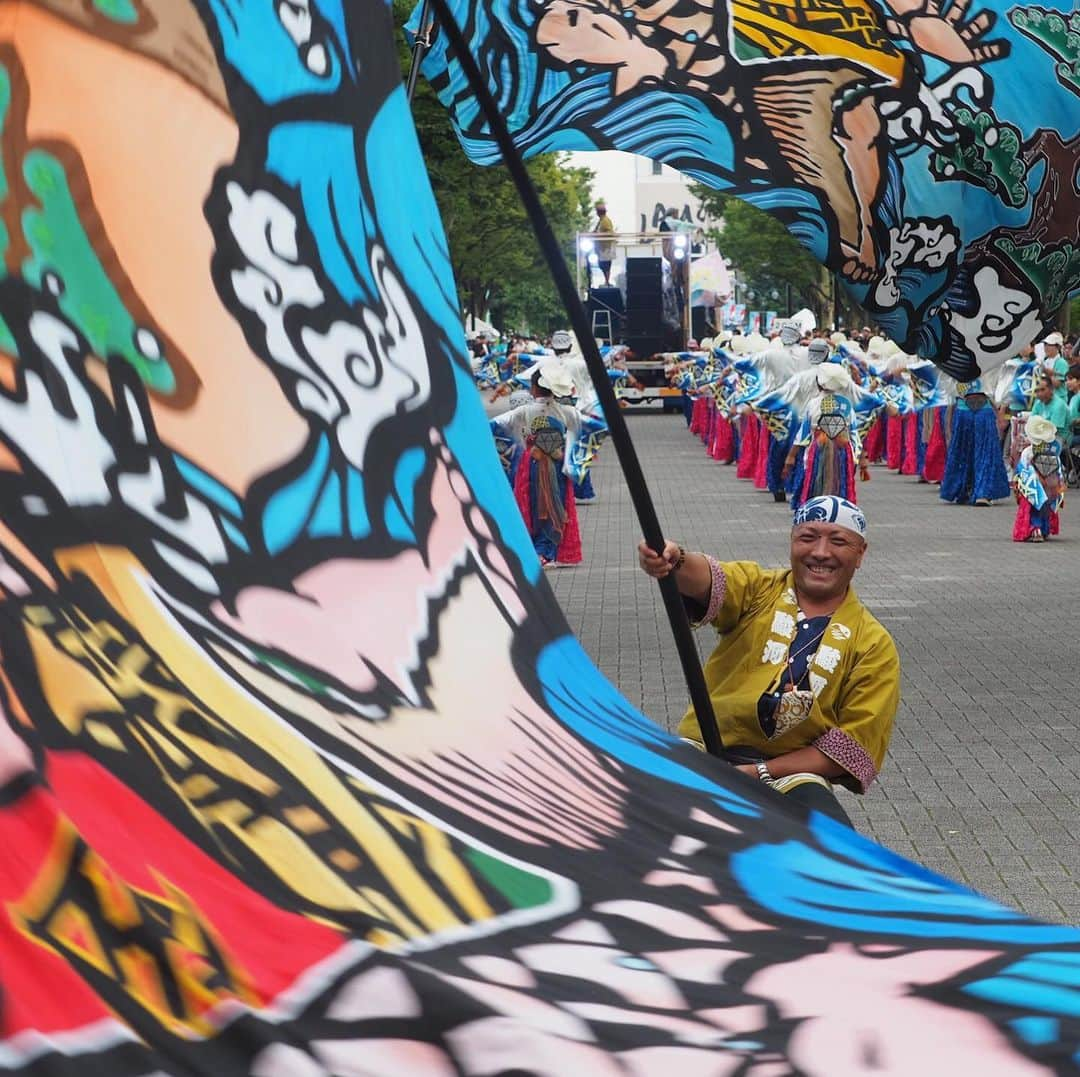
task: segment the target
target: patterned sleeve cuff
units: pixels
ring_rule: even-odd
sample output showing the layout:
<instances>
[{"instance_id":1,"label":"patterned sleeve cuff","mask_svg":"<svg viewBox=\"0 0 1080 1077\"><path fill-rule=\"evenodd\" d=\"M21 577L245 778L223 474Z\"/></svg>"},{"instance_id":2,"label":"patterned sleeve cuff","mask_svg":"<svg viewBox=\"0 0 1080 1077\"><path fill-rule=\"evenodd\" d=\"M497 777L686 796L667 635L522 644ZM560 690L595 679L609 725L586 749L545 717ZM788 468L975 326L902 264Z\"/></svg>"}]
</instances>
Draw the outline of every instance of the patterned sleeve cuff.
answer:
<instances>
[{"instance_id":1,"label":"patterned sleeve cuff","mask_svg":"<svg viewBox=\"0 0 1080 1077\"><path fill-rule=\"evenodd\" d=\"M876 768L868 753L849 735L838 728L831 728L824 734L814 740L811 745L816 748L846 770L859 784L860 792L865 793L878 774Z\"/></svg>"},{"instance_id":2,"label":"patterned sleeve cuff","mask_svg":"<svg viewBox=\"0 0 1080 1077\"><path fill-rule=\"evenodd\" d=\"M720 612L726 592L726 576L722 566L719 561L709 555L705 555L711 574L711 585L709 601L704 613L692 622L692 627L697 628L713 621ZM696 606L696 610L700 610L701 606Z\"/></svg>"}]
</instances>

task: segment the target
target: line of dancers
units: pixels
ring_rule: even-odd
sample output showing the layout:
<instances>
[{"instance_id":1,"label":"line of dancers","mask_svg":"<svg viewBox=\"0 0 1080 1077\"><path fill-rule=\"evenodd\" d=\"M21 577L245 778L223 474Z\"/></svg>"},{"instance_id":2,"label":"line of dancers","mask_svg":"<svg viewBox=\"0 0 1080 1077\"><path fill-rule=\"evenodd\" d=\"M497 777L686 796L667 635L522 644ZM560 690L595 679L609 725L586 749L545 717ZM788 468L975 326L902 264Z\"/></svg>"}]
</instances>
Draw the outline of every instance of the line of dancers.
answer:
<instances>
[{"instance_id":1,"label":"line of dancers","mask_svg":"<svg viewBox=\"0 0 1080 1077\"><path fill-rule=\"evenodd\" d=\"M1053 334L1040 343L1040 356L1031 348L985 377L961 384L941 373L930 361L906 354L893 341L873 336L864 348L841 333L809 333L803 316L780 321L772 337L736 334L704 341L698 352L673 358L668 370L671 383L683 390L687 421L713 459L736 467L736 473L795 510L812 496L835 495L857 503L857 482L870 479L869 464L880 464L938 486L941 499L982 508L1013 496L1018 503L1012 535L1016 541L1041 542L1060 531L1060 511L1067 485L1063 458L1068 443L1067 365L1060 356L1061 336Z\"/></svg>"}]
</instances>

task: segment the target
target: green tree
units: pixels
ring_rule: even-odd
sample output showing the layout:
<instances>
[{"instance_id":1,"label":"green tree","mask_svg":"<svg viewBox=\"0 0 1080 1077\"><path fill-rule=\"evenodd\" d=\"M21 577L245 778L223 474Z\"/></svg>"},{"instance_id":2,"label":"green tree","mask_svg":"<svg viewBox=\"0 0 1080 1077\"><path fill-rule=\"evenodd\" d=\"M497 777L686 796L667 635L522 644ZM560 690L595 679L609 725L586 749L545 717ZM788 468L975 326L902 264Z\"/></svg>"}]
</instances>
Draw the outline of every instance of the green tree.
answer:
<instances>
[{"instance_id":1,"label":"green tree","mask_svg":"<svg viewBox=\"0 0 1080 1077\"><path fill-rule=\"evenodd\" d=\"M421 147L444 225L462 312L479 316L490 315L499 328L527 328L539 333L566 324L566 317L508 171L503 166L479 167L465 158L446 111L422 76L417 84L412 109ZM563 154L548 154L531 159L526 166L571 269L575 265L575 233L588 227L593 173L587 169L568 167ZM414 0L394 0L394 15L399 28L408 20ZM400 47L403 70L407 71L411 57L402 33Z\"/></svg>"},{"instance_id":2,"label":"green tree","mask_svg":"<svg viewBox=\"0 0 1080 1077\"><path fill-rule=\"evenodd\" d=\"M790 308L785 313L804 307L813 310L822 325L832 320L832 293L828 275L817 260L772 216L744 201L726 193L696 184L690 189L701 201L711 217L722 220L722 226L711 233L721 251L731 262L738 275L740 290L739 299L755 309L785 309L790 295Z\"/></svg>"}]
</instances>

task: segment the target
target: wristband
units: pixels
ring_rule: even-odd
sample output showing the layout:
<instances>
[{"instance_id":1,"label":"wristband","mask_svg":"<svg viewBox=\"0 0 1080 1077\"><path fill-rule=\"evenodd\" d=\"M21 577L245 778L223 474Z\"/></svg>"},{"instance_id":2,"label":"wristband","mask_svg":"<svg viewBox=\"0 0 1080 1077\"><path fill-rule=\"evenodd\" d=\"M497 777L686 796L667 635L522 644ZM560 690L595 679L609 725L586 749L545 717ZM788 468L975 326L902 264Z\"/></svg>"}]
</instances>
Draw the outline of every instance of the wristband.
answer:
<instances>
[{"instance_id":1,"label":"wristband","mask_svg":"<svg viewBox=\"0 0 1080 1077\"><path fill-rule=\"evenodd\" d=\"M756 769L759 780L769 785L773 784L774 779L769 770L767 762L761 761L756 762Z\"/></svg>"}]
</instances>

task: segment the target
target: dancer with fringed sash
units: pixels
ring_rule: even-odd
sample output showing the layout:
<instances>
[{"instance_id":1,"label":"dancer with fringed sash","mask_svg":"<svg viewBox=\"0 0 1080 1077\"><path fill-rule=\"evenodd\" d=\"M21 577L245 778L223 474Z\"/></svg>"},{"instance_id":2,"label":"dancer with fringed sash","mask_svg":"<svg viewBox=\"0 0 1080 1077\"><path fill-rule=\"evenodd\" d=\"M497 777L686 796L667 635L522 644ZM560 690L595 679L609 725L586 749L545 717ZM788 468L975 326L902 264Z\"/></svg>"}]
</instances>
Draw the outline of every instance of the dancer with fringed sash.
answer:
<instances>
[{"instance_id":1,"label":"dancer with fringed sash","mask_svg":"<svg viewBox=\"0 0 1080 1077\"><path fill-rule=\"evenodd\" d=\"M823 363L817 370L816 380L819 393L812 401L786 458L783 475L791 478L791 506L796 512L803 503L815 497L829 495L856 503L855 469L860 450L859 421L854 405L846 394L853 389L850 375L841 365L833 363Z\"/></svg>"},{"instance_id":2,"label":"dancer with fringed sash","mask_svg":"<svg viewBox=\"0 0 1080 1077\"><path fill-rule=\"evenodd\" d=\"M1064 501L1066 480L1061 458L1062 447L1053 423L1045 417L1032 415L1027 420L1024 427L1024 437L1029 443L1020 453L1016 471L1015 487L1018 505L1012 536L1015 542L1041 543L1061 530L1059 513Z\"/></svg>"},{"instance_id":3,"label":"dancer with fringed sash","mask_svg":"<svg viewBox=\"0 0 1080 1077\"><path fill-rule=\"evenodd\" d=\"M544 568L577 564L583 559L573 484L563 471L568 439L577 435L582 425L582 416L573 406L559 402L554 398L573 396L574 384L563 364L553 361L542 364L532 375L532 401L505 414L495 422L522 447L514 478L515 497L537 554Z\"/></svg>"}]
</instances>

